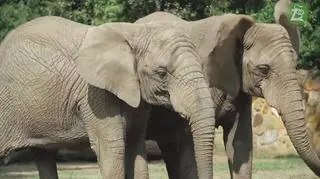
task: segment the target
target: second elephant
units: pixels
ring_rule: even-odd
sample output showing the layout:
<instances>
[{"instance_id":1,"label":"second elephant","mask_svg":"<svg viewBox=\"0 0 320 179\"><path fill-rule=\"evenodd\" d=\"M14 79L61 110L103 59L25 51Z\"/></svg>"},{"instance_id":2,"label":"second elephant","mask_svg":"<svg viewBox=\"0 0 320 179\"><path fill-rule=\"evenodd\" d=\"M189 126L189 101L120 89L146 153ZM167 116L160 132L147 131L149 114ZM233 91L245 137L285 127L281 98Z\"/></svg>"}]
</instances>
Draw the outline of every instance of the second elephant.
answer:
<instances>
[{"instance_id":1,"label":"second elephant","mask_svg":"<svg viewBox=\"0 0 320 179\"><path fill-rule=\"evenodd\" d=\"M192 38L200 53L207 81L212 88L211 92L213 100L218 106L216 113L217 119L217 125L221 125L224 130L224 140L230 171L232 178L251 178L252 172L252 145L251 104L251 96L263 97L273 107L279 111L291 141L298 153L309 167L316 175L320 176L320 161L312 147L306 128L306 123L304 119L304 108L302 96L297 80L296 67L300 41L299 31L288 22L287 11L291 1L285 0L280 0L275 7L275 19L278 24L257 23L249 16L245 15L227 14L219 16L212 16L208 18L191 22L183 20L172 14L164 12L155 12L136 21L136 23L168 25L172 24L181 29ZM162 139L163 134L153 135L163 152L170 178L192 178L196 177L192 160L192 140L190 135L171 133L169 129L166 138L172 138L171 142ZM155 114L165 114L161 108L153 108L152 121L161 123L156 125L160 127L162 121L178 118L170 113L161 118ZM180 139L180 143L175 142L175 136ZM179 165L174 161L180 161Z\"/></svg>"}]
</instances>

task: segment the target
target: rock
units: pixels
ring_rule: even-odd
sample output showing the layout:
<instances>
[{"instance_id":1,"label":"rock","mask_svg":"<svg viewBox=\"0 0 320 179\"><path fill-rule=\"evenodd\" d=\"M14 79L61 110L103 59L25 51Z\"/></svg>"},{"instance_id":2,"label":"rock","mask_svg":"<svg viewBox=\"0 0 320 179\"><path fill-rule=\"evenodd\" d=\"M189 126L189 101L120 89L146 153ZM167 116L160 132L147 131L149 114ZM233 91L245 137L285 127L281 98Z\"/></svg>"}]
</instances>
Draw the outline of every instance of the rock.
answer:
<instances>
[{"instance_id":1,"label":"rock","mask_svg":"<svg viewBox=\"0 0 320 179\"><path fill-rule=\"evenodd\" d=\"M253 127L256 127L262 125L263 122L263 118L261 114L256 114L253 119Z\"/></svg>"},{"instance_id":2,"label":"rock","mask_svg":"<svg viewBox=\"0 0 320 179\"><path fill-rule=\"evenodd\" d=\"M275 143L278 139L278 130L274 129L270 130L268 130L265 132L264 133L262 136L259 136L259 143L262 145L267 145Z\"/></svg>"},{"instance_id":3,"label":"rock","mask_svg":"<svg viewBox=\"0 0 320 179\"><path fill-rule=\"evenodd\" d=\"M303 95L304 93L306 112L305 110L306 115L306 119L308 132L311 137L312 143L312 144L318 155L320 158L320 103L319 105L320 97L320 74L318 70L310 70L303 76L301 81L301 85L303 88Z\"/></svg>"},{"instance_id":4,"label":"rock","mask_svg":"<svg viewBox=\"0 0 320 179\"><path fill-rule=\"evenodd\" d=\"M264 98L253 98L252 107L252 117L253 135L254 157L274 157L282 155L297 155L297 154L288 136L285 128L281 118L275 108L270 107L267 103Z\"/></svg>"}]
</instances>

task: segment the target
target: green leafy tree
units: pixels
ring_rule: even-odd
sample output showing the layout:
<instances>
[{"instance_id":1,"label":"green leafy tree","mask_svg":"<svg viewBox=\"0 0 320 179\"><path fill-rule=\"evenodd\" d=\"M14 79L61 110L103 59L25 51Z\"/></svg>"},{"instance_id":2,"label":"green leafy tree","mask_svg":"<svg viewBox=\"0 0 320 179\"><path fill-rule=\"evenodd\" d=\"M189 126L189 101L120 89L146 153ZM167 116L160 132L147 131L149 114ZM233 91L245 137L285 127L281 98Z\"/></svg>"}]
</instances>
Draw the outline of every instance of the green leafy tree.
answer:
<instances>
[{"instance_id":1,"label":"green leafy tree","mask_svg":"<svg viewBox=\"0 0 320 179\"><path fill-rule=\"evenodd\" d=\"M0 3L0 39L1 41L10 30L25 22L37 17L47 15L61 16L81 23L88 24L97 25L108 22L115 22L119 21L128 22L133 22L137 19L156 11L165 11L170 12L186 20L198 20L213 15L220 15L226 13L235 13L248 14L255 18L257 22L274 23L273 13L276 0L187 0L2 0ZM300 27L302 42L302 46L299 63L299 68L316 68L320 69L320 0L292 0L295 2L305 2L309 3L310 14L308 19L308 23L304 26Z\"/></svg>"}]
</instances>

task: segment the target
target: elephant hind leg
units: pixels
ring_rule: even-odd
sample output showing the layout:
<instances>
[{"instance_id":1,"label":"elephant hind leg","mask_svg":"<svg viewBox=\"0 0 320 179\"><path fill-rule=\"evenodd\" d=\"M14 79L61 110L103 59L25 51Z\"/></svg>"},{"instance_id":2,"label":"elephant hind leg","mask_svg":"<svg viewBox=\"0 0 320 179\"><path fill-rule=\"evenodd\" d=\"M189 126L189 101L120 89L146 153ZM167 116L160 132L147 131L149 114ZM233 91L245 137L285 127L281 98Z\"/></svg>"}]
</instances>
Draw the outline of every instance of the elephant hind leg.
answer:
<instances>
[{"instance_id":1,"label":"elephant hind leg","mask_svg":"<svg viewBox=\"0 0 320 179\"><path fill-rule=\"evenodd\" d=\"M58 176L56 162L56 157L57 151L55 150L48 150L41 148L33 148L32 151L35 157L35 160L36 164L39 174L39 178L42 179L58 179Z\"/></svg>"},{"instance_id":2,"label":"elephant hind leg","mask_svg":"<svg viewBox=\"0 0 320 179\"><path fill-rule=\"evenodd\" d=\"M243 178L252 178L252 150L253 146L252 139L251 111L249 104L246 108L235 113L234 116L228 116L228 119L234 119L233 123L223 125L223 131L224 137L223 135L224 140L225 148L228 159L229 168L230 174L232 179Z\"/></svg>"}]
</instances>

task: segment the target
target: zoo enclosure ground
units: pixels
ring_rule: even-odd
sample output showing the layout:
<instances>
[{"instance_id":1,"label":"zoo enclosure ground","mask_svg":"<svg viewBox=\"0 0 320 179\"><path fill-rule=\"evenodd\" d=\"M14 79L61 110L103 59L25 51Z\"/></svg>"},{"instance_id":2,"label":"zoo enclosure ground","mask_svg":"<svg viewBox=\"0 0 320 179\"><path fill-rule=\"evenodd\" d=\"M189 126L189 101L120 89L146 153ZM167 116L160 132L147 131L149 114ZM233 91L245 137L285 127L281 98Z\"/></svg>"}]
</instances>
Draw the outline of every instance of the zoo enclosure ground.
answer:
<instances>
[{"instance_id":1,"label":"zoo enclosure ground","mask_svg":"<svg viewBox=\"0 0 320 179\"><path fill-rule=\"evenodd\" d=\"M253 168L253 179L293 179L297 178L310 179L314 179L318 178L311 172L300 158L293 156L295 157L269 158L261 159L255 158ZM97 166L96 162L64 162L62 163L58 163L59 175L60 179L101 179ZM0 166L0 179L38 179L37 172L36 168L34 163L25 163L21 164L14 164L7 166ZM214 168L214 177L218 179L226 179L230 178L228 169L227 164L227 160L225 156L215 155L214 158L215 163ZM162 160L158 160L149 162L150 179L168 179L166 169L164 164Z\"/></svg>"}]
</instances>

